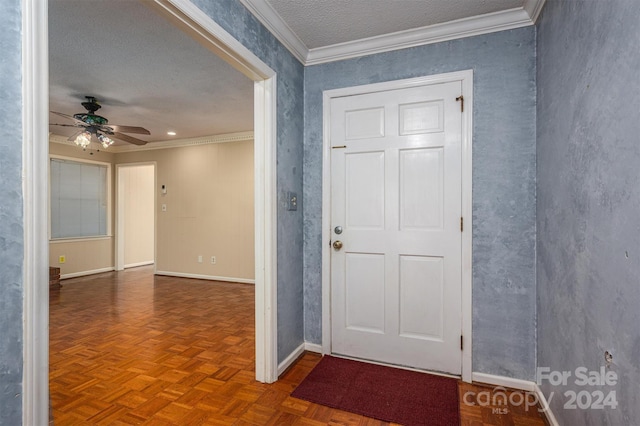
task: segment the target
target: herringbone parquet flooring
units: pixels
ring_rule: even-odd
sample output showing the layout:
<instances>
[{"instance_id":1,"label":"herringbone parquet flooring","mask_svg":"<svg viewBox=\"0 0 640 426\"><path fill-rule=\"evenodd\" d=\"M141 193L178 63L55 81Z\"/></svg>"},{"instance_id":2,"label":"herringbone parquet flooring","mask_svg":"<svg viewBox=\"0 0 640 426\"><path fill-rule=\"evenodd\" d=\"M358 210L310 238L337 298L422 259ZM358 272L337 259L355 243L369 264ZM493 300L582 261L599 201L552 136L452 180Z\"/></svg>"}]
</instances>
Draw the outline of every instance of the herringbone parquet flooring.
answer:
<instances>
[{"instance_id":1,"label":"herringbone parquet flooring","mask_svg":"<svg viewBox=\"0 0 640 426\"><path fill-rule=\"evenodd\" d=\"M320 355L307 353L276 383L269 385L254 381L254 288L248 285L154 276L150 267L143 267L116 273L108 273L63 281L63 289L51 293L50 314L50 390L55 425L303 425L388 425L386 423L292 398L290 394L320 359ZM544 425L536 410L523 411L521 407L508 407L506 412L497 413L493 407L468 406L461 403L462 424L473 426L496 425ZM461 383L460 394L480 391L484 388Z\"/></svg>"}]
</instances>

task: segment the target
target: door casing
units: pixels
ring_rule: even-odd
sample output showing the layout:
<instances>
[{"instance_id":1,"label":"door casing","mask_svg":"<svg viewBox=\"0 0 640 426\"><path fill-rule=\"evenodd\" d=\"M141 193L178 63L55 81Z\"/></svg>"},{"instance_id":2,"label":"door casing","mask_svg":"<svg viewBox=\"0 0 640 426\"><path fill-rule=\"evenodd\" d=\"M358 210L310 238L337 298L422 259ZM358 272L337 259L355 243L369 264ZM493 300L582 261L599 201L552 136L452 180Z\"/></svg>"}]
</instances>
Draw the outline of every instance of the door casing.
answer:
<instances>
[{"instance_id":1,"label":"door casing","mask_svg":"<svg viewBox=\"0 0 640 426\"><path fill-rule=\"evenodd\" d=\"M32 425L47 424L49 420L48 351L49 302L48 287L41 284L48 282L48 166L48 106L49 102L48 37L48 0L21 0L22 17L23 159L24 240L23 307L23 366L22 423ZM188 0L149 0L147 4L166 16L170 21L249 78L254 81L254 110L255 254L256 380L269 383L277 381L277 251L276 130L276 72Z\"/></svg>"},{"instance_id":2,"label":"door casing","mask_svg":"<svg viewBox=\"0 0 640 426\"><path fill-rule=\"evenodd\" d=\"M462 212L464 224L462 235L462 263L461 267L462 295L461 306L463 346L462 353L462 380L470 383L472 379L472 181L472 128L473 106L473 69L455 72L337 89L323 91L323 160L322 229L322 354L331 354L331 250L329 244L331 237L331 142L330 138L331 112L331 99L341 97L457 81L461 81L464 100L464 112L462 118Z\"/></svg>"}]
</instances>

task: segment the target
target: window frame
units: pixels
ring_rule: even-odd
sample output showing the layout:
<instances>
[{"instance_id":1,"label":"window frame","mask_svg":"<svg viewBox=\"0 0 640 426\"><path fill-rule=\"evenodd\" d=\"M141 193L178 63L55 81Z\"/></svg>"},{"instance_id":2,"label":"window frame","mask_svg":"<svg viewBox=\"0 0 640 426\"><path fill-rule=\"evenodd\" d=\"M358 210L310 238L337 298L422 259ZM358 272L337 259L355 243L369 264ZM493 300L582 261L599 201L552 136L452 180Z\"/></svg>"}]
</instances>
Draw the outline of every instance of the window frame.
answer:
<instances>
[{"instance_id":1,"label":"window frame","mask_svg":"<svg viewBox=\"0 0 640 426\"><path fill-rule=\"evenodd\" d=\"M112 210L113 206L112 201L113 196L112 191L112 164L109 162L90 160L74 157L50 154L48 162L48 237L50 243L59 243L73 241L87 241L113 238L112 229ZM72 237L66 237L52 238L51 210L51 188L52 184L51 171L51 161L52 159L83 164L92 164L98 166L106 167L106 235L100 235Z\"/></svg>"}]
</instances>

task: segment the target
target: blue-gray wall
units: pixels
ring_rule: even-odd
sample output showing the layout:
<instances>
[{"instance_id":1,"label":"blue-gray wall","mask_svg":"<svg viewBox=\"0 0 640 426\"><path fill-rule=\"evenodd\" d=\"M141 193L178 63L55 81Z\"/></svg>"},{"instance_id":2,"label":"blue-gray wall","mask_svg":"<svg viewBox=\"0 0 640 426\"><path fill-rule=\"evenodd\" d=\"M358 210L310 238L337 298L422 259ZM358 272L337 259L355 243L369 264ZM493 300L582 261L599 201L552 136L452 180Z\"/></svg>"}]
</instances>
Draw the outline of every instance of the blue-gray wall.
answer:
<instances>
[{"instance_id":1,"label":"blue-gray wall","mask_svg":"<svg viewBox=\"0 0 640 426\"><path fill-rule=\"evenodd\" d=\"M538 236L538 366L574 372L578 366L597 371L604 363L604 350L613 351L614 362L610 370L617 372L620 382L614 387L575 386L575 374L568 382L568 388L577 391L615 391L619 405L617 409L593 410L570 410L562 408L567 399L563 394L567 388L550 386L546 380L542 388L547 396L554 392L551 408L562 425L640 425L640 202L640 25L640 4L637 0L587 1L564 1L548 0L538 25L538 65L537 74L538 96L537 120L538 196L537 208Z\"/></svg>"},{"instance_id":2,"label":"blue-gray wall","mask_svg":"<svg viewBox=\"0 0 640 426\"><path fill-rule=\"evenodd\" d=\"M281 361L285 358L304 341L303 332L303 294L302 281L303 219L302 214L303 204L299 203L297 211L287 211L287 192L292 191L302 195L303 125L303 90L304 68L274 36L251 14L236 0L192 0L192 2L207 14L257 56L277 73L277 190L278 194L277 233L278 246L277 257L278 295L277 313L278 329L278 360Z\"/></svg>"},{"instance_id":3,"label":"blue-gray wall","mask_svg":"<svg viewBox=\"0 0 640 426\"><path fill-rule=\"evenodd\" d=\"M322 146L322 91L331 89L468 69L474 69L473 169L473 371L533 380L535 370L535 149L535 27L521 29L435 44L309 67L305 69L304 203L304 295L305 337L308 342L321 343L321 240Z\"/></svg>"},{"instance_id":4,"label":"blue-gray wall","mask_svg":"<svg viewBox=\"0 0 640 426\"><path fill-rule=\"evenodd\" d=\"M5 0L0 3L0 14L2 21L0 28L0 77L0 142L0 392L0 425L20 425L22 417L22 390L23 338L22 318L23 294L23 234L22 171L22 135L21 28L21 0Z\"/></svg>"}]
</instances>

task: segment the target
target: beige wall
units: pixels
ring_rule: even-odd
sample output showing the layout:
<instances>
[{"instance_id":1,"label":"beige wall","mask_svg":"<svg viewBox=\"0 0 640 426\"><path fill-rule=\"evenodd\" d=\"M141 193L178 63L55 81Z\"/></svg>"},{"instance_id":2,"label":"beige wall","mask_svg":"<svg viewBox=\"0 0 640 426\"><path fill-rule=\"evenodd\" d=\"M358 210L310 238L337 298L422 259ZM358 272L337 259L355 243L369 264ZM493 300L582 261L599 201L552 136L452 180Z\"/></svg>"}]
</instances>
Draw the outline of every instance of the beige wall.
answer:
<instances>
[{"instance_id":1,"label":"beige wall","mask_svg":"<svg viewBox=\"0 0 640 426\"><path fill-rule=\"evenodd\" d=\"M124 229L120 230L124 235L124 268L153 263L154 259L155 210L154 197L155 186L154 182L155 174L155 165L139 165L129 167L119 167L117 179L119 187L122 192L120 198L123 204L120 208L123 213L123 219L122 224Z\"/></svg>"},{"instance_id":2,"label":"beige wall","mask_svg":"<svg viewBox=\"0 0 640 426\"><path fill-rule=\"evenodd\" d=\"M253 141L241 141L239 142L199 145L177 148L116 154L118 164L153 161L157 163L157 247L156 268L158 272L164 272L206 277L225 277L243 280L254 280ZM161 194L160 187L165 184L167 191L166 195ZM211 264L211 256L216 256L216 265ZM166 204L167 212L162 211L162 204ZM202 263L198 263L198 256L202 256Z\"/></svg>"},{"instance_id":3,"label":"beige wall","mask_svg":"<svg viewBox=\"0 0 640 426\"><path fill-rule=\"evenodd\" d=\"M156 271L188 276L219 278L230 278L241 281L254 279L254 248L253 141L238 141L236 142L198 145L174 148L111 154L107 152L100 152L90 156L76 147L50 143L50 154L70 156L97 161L106 161L117 164L155 162L157 175L156 194L157 198L156 211L157 222ZM115 266L113 238L107 238L98 249L93 241L82 241L50 244L50 254L51 266L61 266L61 274L77 273ZM58 265L58 257L61 253L68 257L65 265ZM161 184L166 185L167 194L162 196L160 189ZM113 221L116 214L112 211L112 230L116 231ZM161 212L161 204L166 204L167 212ZM216 265L211 264L211 256L216 256ZM202 263L198 263L198 256L202 256ZM90 252L98 250L95 256ZM111 178L115 180L115 170Z\"/></svg>"}]
</instances>

